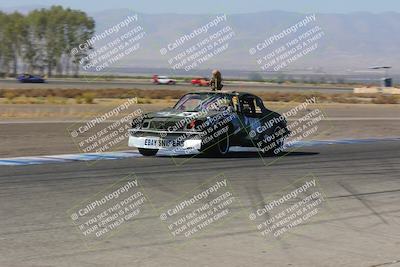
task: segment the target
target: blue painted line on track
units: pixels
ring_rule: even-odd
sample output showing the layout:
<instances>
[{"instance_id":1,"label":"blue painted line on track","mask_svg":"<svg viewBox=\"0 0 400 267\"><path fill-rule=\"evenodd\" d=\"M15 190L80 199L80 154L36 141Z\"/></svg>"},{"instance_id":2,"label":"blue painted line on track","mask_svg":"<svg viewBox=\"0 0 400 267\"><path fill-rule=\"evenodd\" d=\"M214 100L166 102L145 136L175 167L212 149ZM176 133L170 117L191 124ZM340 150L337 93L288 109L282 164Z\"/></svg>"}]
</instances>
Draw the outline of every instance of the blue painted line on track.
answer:
<instances>
[{"instance_id":1,"label":"blue painted line on track","mask_svg":"<svg viewBox=\"0 0 400 267\"><path fill-rule=\"evenodd\" d=\"M138 151L119 151L117 152L93 153L73 154L55 155L32 157L22 157L6 158L0 159L0 166L15 166L32 165L54 163L61 163L81 161L109 160L113 160L130 158L141 157ZM400 141L400 137L394 137L392 138L385 138L351 139L311 141L299 141L292 144L288 147L304 147L324 145L345 144L354 144L371 143L385 141ZM164 151L160 154L164 155L168 155L168 151ZM236 151L245 151L245 149L240 149Z\"/></svg>"}]
</instances>

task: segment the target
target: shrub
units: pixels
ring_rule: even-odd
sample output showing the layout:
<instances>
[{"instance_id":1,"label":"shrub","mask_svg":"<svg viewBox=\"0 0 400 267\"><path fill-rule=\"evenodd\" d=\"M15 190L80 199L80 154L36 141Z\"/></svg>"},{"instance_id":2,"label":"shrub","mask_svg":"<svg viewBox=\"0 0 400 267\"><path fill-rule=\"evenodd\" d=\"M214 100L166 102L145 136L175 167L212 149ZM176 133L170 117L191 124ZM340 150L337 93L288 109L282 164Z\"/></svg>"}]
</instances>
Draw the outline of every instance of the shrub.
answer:
<instances>
[{"instance_id":1,"label":"shrub","mask_svg":"<svg viewBox=\"0 0 400 267\"><path fill-rule=\"evenodd\" d=\"M82 96L76 96L75 98L75 102L78 104L82 104L83 103L83 99Z\"/></svg>"},{"instance_id":2,"label":"shrub","mask_svg":"<svg viewBox=\"0 0 400 267\"><path fill-rule=\"evenodd\" d=\"M147 98L138 98L137 104L152 104L152 103L151 99Z\"/></svg>"},{"instance_id":3,"label":"shrub","mask_svg":"<svg viewBox=\"0 0 400 267\"><path fill-rule=\"evenodd\" d=\"M48 96L47 99L47 103L54 104L66 104L67 102L67 98L61 97Z\"/></svg>"},{"instance_id":4,"label":"shrub","mask_svg":"<svg viewBox=\"0 0 400 267\"><path fill-rule=\"evenodd\" d=\"M94 102L95 96L96 98L96 93L92 92L86 92L82 94L82 98L83 98L85 103L88 104L93 104Z\"/></svg>"},{"instance_id":5,"label":"shrub","mask_svg":"<svg viewBox=\"0 0 400 267\"><path fill-rule=\"evenodd\" d=\"M378 95L376 98L372 99L372 103L377 104L397 104L398 102L398 98L396 96L392 95Z\"/></svg>"},{"instance_id":6,"label":"shrub","mask_svg":"<svg viewBox=\"0 0 400 267\"><path fill-rule=\"evenodd\" d=\"M4 96L7 100L11 102L16 96L17 95L13 92L6 92L4 95Z\"/></svg>"}]
</instances>

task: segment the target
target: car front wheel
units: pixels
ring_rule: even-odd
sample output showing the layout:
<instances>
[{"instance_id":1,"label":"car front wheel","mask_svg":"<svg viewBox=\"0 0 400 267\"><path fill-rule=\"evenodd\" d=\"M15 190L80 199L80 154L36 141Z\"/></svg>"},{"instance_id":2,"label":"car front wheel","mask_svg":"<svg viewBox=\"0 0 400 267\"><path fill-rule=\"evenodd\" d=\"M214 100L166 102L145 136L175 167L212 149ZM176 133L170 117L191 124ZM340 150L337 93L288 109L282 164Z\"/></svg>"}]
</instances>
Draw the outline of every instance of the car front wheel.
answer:
<instances>
[{"instance_id":1,"label":"car front wheel","mask_svg":"<svg viewBox=\"0 0 400 267\"><path fill-rule=\"evenodd\" d=\"M226 132L222 134L218 137L216 138L215 143L207 147L201 149L202 152L208 155L215 156L224 156L229 153L230 143L230 136L229 131L226 131Z\"/></svg>"},{"instance_id":2,"label":"car front wheel","mask_svg":"<svg viewBox=\"0 0 400 267\"><path fill-rule=\"evenodd\" d=\"M153 156L157 154L158 150L159 149L150 149L138 148L140 154L142 154L144 156Z\"/></svg>"}]
</instances>

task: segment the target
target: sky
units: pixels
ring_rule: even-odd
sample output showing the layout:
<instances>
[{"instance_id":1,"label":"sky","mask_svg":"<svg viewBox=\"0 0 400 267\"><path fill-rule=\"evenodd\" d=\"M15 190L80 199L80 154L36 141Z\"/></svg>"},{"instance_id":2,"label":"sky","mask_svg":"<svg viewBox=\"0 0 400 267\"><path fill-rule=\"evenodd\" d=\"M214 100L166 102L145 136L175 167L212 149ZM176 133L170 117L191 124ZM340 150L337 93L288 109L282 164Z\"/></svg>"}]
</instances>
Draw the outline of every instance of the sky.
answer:
<instances>
[{"instance_id":1,"label":"sky","mask_svg":"<svg viewBox=\"0 0 400 267\"><path fill-rule=\"evenodd\" d=\"M400 12L400 0L195 0L126 0L99 1L91 0L10 0L0 0L0 9L20 8L29 7L42 7L54 5L60 5L77 9L83 10L89 13L111 9L128 8L141 13L171 13L194 14L227 13L225 14L247 13L272 10L279 10L306 13L340 13L363 12L371 12L376 13L392 11Z\"/></svg>"}]
</instances>

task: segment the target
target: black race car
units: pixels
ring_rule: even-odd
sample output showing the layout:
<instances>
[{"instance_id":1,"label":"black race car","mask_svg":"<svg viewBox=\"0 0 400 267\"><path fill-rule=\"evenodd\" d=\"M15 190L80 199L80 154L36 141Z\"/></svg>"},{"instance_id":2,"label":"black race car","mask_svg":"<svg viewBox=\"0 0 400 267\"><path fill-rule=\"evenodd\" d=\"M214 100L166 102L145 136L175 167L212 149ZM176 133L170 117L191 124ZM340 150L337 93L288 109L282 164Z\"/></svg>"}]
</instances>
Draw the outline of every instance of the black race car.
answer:
<instances>
[{"instance_id":1,"label":"black race car","mask_svg":"<svg viewBox=\"0 0 400 267\"><path fill-rule=\"evenodd\" d=\"M289 132L286 120L283 116L266 108L260 98L250 93L219 91L215 92L205 91L187 93L178 101L174 107L157 112L148 113L132 122L132 127L129 131L129 146L138 148L141 154L147 156L155 155L161 149L190 152L201 152L213 155L224 155L228 153L230 147L236 146L243 147L256 147L265 153L278 154Z\"/></svg>"},{"instance_id":2,"label":"black race car","mask_svg":"<svg viewBox=\"0 0 400 267\"><path fill-rule=\"evenodd\" d=\"M17 80L22 83L45 83L45 79L40 76L28 74L22 74L17 77Z\"/></svg>"}]
</instances>

